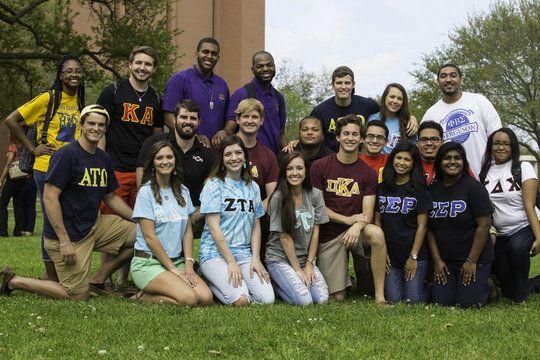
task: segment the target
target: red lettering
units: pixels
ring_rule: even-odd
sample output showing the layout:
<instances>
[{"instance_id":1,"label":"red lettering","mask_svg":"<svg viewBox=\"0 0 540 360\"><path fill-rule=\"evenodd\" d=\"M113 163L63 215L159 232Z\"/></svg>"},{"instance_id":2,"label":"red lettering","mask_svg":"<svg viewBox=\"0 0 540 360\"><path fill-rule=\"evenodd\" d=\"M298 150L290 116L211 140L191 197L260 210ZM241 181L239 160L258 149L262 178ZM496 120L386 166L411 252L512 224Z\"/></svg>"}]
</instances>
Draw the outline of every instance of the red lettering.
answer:
<instances>
[{"instance_id":1,"label":"red lettering","mask_svg":"<svg viewBox=\"0 0 540 360\"><path fill-rule=\"evenodd\" d=\"M139 105L135 104L127 103L123 103L123 107L124 111L123 113L122 120L127 122L131 121L132 122L139 123L139 120L135 112L135 110L139 108Z\"/></svg>"}]
</instances>

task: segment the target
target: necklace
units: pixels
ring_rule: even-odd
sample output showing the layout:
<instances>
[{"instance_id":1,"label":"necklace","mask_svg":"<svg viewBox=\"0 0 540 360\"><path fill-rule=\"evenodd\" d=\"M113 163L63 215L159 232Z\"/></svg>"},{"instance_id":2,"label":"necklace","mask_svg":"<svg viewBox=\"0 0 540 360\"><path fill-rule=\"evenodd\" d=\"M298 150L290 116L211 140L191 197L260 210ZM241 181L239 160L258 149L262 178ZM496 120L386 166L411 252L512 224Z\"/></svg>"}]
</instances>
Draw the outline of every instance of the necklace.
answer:
<instances>
[{"instance_id":1,"label":"necklace","mask_svg":"<svg viewBox=\"0 0 540 360\"><path fill-rule=\"evenodd\" d=\"M149 87L144 91L142 95L139 95L139 91L132 87L138 99L139 103L142 102L142 98L145 96L149 89Z\"/></svg>"},{"instance_id":2,"label":"necklace","mask_svg":"<svg viewBox=\"0 0 540 360\"><path fill-rule=\"evenodd\" d=\"M214 92L214 85L212 81L212 87L210 92L208 89L200 78L196 72L194 68L192 68L193 72L194 72L195 76L199 81L203 89L207 94L209 98L209 106L210 110L213 110L215 105L213 100Z\"/></svg>"}]
</instances>

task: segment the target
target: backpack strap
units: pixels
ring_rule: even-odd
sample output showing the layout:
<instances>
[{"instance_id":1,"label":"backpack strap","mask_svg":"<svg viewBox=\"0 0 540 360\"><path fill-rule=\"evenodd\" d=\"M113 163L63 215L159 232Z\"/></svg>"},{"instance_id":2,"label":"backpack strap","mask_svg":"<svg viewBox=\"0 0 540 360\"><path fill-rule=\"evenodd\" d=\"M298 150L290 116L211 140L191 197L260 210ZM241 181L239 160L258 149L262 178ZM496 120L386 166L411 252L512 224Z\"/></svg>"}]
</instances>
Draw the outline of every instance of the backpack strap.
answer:
<instances>
[{"instance_id":1,"label":"backpack strap","mask_svg":"<svg viewBox=\"0 0 540 360\"><path fill-rule=\"evenodd\" d=\"M246 84L242 87L246 90L248 97L249 98L257 98L257 95L254 87L252 83L251 82Z\"/></svg>"},{"instance_id":2,"label":"backpack strap","mask_svg":"<svg viewBox=\"0 0 540 360\"><path fill-rule=\"evenodd\" d=\"M55 112L54 105L54 91L51 89L46 92L48 92L50 97L47 106L47 108L44 120L44 124L41 133L41 135L39 143L42 144L46 144L47 142L47 137L49 125L56 111Z\"/></svg>"}]
</instances>

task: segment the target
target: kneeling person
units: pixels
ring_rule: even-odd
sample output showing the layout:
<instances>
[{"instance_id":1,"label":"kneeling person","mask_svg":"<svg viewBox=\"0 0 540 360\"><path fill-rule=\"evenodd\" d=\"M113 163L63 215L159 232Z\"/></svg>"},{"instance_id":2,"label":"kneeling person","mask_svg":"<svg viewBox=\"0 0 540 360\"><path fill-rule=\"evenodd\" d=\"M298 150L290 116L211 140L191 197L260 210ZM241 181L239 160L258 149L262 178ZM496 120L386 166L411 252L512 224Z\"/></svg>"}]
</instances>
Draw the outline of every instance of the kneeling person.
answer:
<instances>
[{"instance_id":1,"label":"kneeling person","mask_svg":"<svg viewBox=\"0 0 540 360\"><path fill-rule=\"evenodd\" d=\"M132 256L132 249L135 236L135 225L131 222L132 210L113 192L118 186L110 157L97 146L105 131L109 117L105 109L98 105L90 105L82 110L80 118L81 135L79 140L64 146L53 155L45 181L44 202L50 225L44 227L45 248L53 261L59 278L59 283L16 276L10 268L5 268L2 272L2 280L0 292L8 294L15 288L59 299L73 299L80 300L88 298L89 290L100 294L104 288L103 284L112 272L129 262ZM117 255L103 263L95 275L91 278L91 255L94 250ZM100 216L99 209L101 201L122 217L111 215Z\"/></svg>"}]
</instances>

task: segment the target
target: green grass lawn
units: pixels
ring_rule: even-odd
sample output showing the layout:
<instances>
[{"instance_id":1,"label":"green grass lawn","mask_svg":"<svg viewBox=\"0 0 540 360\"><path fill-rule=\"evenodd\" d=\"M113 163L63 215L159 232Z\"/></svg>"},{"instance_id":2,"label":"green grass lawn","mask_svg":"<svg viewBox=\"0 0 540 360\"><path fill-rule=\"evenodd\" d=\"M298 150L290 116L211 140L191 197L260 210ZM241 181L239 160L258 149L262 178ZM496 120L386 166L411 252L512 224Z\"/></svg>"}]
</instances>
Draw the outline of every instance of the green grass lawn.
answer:
<instances>
[{"instance_id":1,"label":"green grass lawn","mask_svg":"<svg viewBox=\"0 0 540 360\"><path fill-rule=\"evenodd\" d=\"M476 359L499 358L518 359L537 358L540 351L540 295L533 296L525 305L512 305L503 300L479 310L465 310L427 305L408 306L398 305L388 309L379 309L368 299L354 297L341 304L332 303L321 306L295 307L280 303L269 306L254 305L244 309L235 309L219 305L203 308L192 308L143 304L119 298L94 298L85 302L54 301L16 290L10 297L0 296L0 359L119 358L179 359L236 358L305 359L375 358L380 359L413 358L446 359ZM0 266L10 265L18 274L38 277L42 272L38 236L28 238L0 238ZM532 274L540 274L540 258L534 258Z\"/></svg>"}]
</instances>

